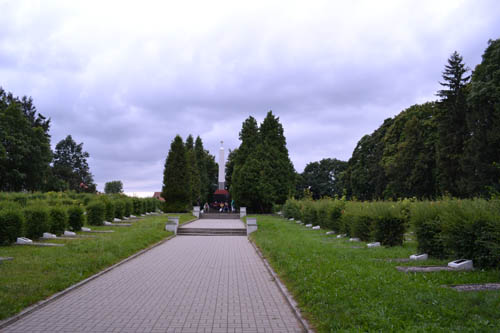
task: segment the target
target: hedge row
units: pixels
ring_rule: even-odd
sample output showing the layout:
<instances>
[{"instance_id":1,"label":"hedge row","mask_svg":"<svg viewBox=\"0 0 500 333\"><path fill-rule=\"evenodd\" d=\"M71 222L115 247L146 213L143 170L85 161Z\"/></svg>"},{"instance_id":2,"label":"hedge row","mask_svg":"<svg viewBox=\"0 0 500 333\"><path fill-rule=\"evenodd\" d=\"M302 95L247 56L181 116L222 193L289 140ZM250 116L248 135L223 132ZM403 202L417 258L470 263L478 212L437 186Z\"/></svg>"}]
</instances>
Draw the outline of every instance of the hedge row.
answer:
<instances>
[{"instance_id":1,"label":"hedge row","mask_svg":"<svg viewBox=\"0 0 500 333\"><path fill-rule=\"evenodd\" d=\"M341 200L325 199L316 201L308 200L299 201L291 199L283 205L282 212L286 218L291 218L316 225L353 237L357 237L364 241L380 241L382 245L391 246L402 245L405 231L410 228L414 230L417 238L418 251L439 258L463 258L472 259L477 267L489 267L500 268L500 200L472 199L468 200L448 199L433 202L427 201L421 202L406 200L395 202L346 202Z\"/></svg>"},{"instance_id":2,"label":"hedge row","mask_svg":"<svg viewBox=\"0 0 500 333\"><path fill-rule=\"evenodd\" d=\"M342 200L324 199L316 201L308 200L299 201L291 199L286 202L283 207L283 213L285 217L300 220L307 224L319 225L324 228L333 230L351 237L357 237L364 241L379 241L382 245L389 246L402 245L405 231L407 228L407 217L405 213L405 204L401 203L381 202L346 202Z\"/></svg>"},{"instance_id":3,"label":"hedge row","mask_svg":"<svg viewBox=\"0 0 500 333\"><path fill-rule=\"evenodd\" d=\"M446 200L434 202L418 202L412 205L411 215L411 221L416 233L418 244L418 250L434 256L443 258L448 257L472 259L477 267L500 267L500 201L496 200L472 199L474 200Z\"/></svg>"},{"instance_id":4,"label":"hedge row","mask_svg":"<svg viewBox=\"0 0 500 333\"><path fill-rule=\"evenodd\" d=\"M29 194L19 193L0 193L0 244L7 244L15 241L17 237L24 236L33 239L40 238L44 232L50 232L58 235L69 229L75 231L80 231L86 220L89 225L103 225L105 220L111 221L115 218L121 218L136 215L140 215L158 210L160 202L154 198L132 198L121 195L99 195L68 193L54 193ZM84 212L86 210L86 219Z\"/></svg>"}]
</instances>

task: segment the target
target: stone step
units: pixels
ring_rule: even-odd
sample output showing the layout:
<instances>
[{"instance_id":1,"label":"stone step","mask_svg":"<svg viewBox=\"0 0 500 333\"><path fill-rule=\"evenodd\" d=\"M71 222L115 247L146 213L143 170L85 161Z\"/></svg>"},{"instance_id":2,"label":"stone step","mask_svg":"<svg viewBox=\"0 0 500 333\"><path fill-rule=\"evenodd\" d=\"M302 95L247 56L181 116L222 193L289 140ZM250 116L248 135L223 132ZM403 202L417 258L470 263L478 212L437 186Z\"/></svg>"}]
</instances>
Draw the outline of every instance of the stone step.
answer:
<instances>
[{"instance_id":1,"label":"stone step","mask_svg":"<svg viewBox=\"0 0 500 333\"><path fill-rule=\"evenodd\" d=\"M246 229L242 228L235 229L223 228L218 229L214 228L180 228L176 231L178 235L208 235L206 236L214 235L218 235L223 236L227 235L238 236L246 236L247 234Z\"/></svg>"},{"instance_id":2,"label":"stone step","mask_svg":"<svg viewBox=\"0 0 500 333\"><path fill-rule=\"evenodd\" d=\"M240 214L238 213L202 213L199 218L202 219L240 219Z\"/></svg>"}]
</instances>

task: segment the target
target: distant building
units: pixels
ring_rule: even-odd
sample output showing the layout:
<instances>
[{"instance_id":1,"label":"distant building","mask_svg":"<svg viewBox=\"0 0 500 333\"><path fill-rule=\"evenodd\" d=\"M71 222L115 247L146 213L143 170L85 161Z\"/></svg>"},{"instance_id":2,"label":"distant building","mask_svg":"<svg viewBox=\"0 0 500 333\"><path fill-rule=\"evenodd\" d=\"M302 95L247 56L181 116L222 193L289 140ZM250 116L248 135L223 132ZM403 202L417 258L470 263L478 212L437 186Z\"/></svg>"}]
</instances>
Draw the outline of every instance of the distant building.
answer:
<instances>
[{"instance_id":1,"label":"distant building","mask_svg":"<svg viewBox=\"0 0 500 333\"><path fill-rule=\"evenodd\" d=\"M161 196L161 192L155 192L154 191L153 198L155 198L163 202L166 200Z\"/></svg>"}]
</instances>

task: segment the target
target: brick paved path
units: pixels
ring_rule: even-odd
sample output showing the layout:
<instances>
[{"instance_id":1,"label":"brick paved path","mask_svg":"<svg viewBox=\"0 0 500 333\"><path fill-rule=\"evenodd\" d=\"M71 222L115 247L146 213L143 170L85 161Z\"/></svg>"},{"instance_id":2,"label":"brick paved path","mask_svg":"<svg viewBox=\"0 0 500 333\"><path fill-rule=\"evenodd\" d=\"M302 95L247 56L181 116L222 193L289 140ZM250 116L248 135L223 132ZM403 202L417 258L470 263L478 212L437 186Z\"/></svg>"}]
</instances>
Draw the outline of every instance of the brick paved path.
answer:
<instances>
[{"instance_id":1,"label":"brick paved path","mask_svg":"<svg viewBox=\"0 0 500 333\"><path fill-rule=\"evenodd\" d=\"M265 267L246 237L238 236L178 236L69 293L7 327L1 332L300 332L301 328Z\"/></svg>"}]
</instances>

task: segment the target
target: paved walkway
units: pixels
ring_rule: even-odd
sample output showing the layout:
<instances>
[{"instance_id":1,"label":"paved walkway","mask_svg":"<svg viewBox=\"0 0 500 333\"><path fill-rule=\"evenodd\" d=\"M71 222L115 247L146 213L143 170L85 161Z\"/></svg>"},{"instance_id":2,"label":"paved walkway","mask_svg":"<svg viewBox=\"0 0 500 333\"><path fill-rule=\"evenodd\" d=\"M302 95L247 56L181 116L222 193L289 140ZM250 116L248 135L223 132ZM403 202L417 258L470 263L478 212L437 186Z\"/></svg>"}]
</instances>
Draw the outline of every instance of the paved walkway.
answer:
<instances>
[{"instance_id":1,"label":"paved walkway","mask_svg":"<svg viewBox=\"0 0 500 333\"><path fill-rule=\"evenodd\" d=\"M246 228L245 224L241 220L237 219L200 219L180 227L183 228L206 228L219 229L224 228L231 229Z\"/></svg>"},{"instance_id":2,"label":"paved walkway","mask_svg":"<svg viewBox=\"0 0 500 333\"><path fill-rule=\"evenodd\" d=\"M178 236L69 293L7 327L1 332L301 332L301 327L260 259L246 237L236 236Z\"/></svg>"}]
</instances>

